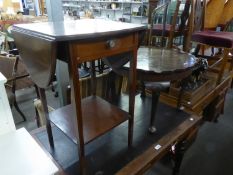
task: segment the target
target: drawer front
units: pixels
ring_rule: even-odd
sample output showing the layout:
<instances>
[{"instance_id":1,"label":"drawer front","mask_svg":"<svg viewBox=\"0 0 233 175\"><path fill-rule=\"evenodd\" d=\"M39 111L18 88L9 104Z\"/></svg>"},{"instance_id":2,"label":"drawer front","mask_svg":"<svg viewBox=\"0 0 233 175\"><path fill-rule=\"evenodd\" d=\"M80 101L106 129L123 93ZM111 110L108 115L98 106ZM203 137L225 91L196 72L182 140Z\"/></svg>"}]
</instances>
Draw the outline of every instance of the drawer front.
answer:
<instances>
[{"instance_id":1,"label":"drawer front","mask_svg":"<svg viewBox=\"0 0 233 175\"><path fill-rule=\"evenodd\" d=\"M136 44L134 35L129 35L129 36L114 38L109 39L100 41L92 41L85 43L73 43L72 45L73 53L74 53L73 57L75 57L79 60L77 61L80 62L88 61L104 57L121 53L125 52L130 51L135 47L135 43Z\"/></svg>"}]
</instances>

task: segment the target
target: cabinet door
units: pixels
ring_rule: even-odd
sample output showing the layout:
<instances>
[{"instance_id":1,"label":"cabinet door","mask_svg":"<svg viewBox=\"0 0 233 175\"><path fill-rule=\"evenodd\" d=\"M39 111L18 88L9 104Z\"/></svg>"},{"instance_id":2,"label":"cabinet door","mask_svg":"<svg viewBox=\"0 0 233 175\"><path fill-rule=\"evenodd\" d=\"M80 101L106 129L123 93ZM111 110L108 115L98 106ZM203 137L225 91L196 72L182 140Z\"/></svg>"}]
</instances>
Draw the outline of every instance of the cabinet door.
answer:
<instances>
[{"instance_id":1,"label":"cabinet door","mask_svg":"<svg viewBox=\"0 0 233 175\"><path fill-rule=\"evenodd\" d=\"M0 72L0 135L2 135L15 130L15 126L14 123L13 118L9 104L6 92L4 84L6 81L5 82L5 78Z\"/></svg>"}]
</instances>

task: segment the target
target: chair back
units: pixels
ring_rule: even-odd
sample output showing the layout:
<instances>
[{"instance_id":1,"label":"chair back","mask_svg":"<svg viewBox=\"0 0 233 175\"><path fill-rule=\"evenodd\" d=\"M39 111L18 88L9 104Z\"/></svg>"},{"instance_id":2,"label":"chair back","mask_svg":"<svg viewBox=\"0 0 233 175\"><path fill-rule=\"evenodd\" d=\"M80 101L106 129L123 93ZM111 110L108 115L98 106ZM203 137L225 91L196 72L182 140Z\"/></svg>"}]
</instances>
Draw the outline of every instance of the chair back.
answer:
<instances>
[{"instance_id":1,"label":"chair back","mask_svg":"<svg viewBox=\"0 0 233 175\"><path fill-rule=\"evenodd\" d=\"M190 12L191 0L187 0L183 1L179 0L173 0L162 5L153 10L150 24L151 24L150 28L149 39L149 45L152 45L152 41L154 36L157 37L161 37L161 46L163 47L165 46L164 42L164 38L167 37L168 38L168 42L167 47L170 48L173 46L173 41L174 37L184 35L184 31L189 27L187 27L189 22ZM154 33L154 26L161 26L159 28L159 30L161 30L160 34L158 34ZM158 31L157 27L156 28Z\"/></svg>"},{"instance_id":2,"label":"chair back","mask_svg":"<svg viewBox=\"0 0 233 175\"><path fill-rule=\"evenodd\" d=\"M169 3L166 3L154 9L152 13L151 23L149 35L149 45L152 45L152 34L153 32L154 24L160 21L161 21L163 26L162 25L161 40L161 45L163 48L164 42L164 38L163 38L165 34L166 23L167 15L167 11ZM161 16L162 13L162 18L160 18Z\"/></svg>"},{"instance_id":3,"label":"chair back","mask_svg":"<svg viewBox=\"0 0 233 175\"><path fill-rule=\"evenodd\" d=\"M19 58L20 57L11 57L3 56L4 55L0 56L0 71L7 79L7 83L5 84L13 90L11 91L13 91L29 87L34 86L34 84L31 80L26 70L25 66Z\"/></svg>"},{"instance_id":4,"label":"chair back","mask_svg":"<svg viewBox=\"0 0 233 175\"><path fill-rule=\"evenodd\" d=\"M226 30L227 26L232 22L233 18L233 0L228 0L225 4L223 10L223 12L220 19L219 24L221 26L222 30Z\"/></svg>"},{"instance_id":5,"label":"chair back","mask_svg":"<svg viewBox=\"0 0 233 175\"><path fill-rule=\"evenodd\" d=\"M192 32L202 30L204 27L205 12L206 6L206 0L193 0L193 4L192 13L191 11L192 15L191 19L192 25Z\"/></svg>"},{"instance_id":6,"label":"chair back","mask_svg":"<svg viewBox=\"0 0 233 175\"><path fill-rule=\"evenodd\" d=\"M222 16L225 11L223 12L224 6L225 4L225 0L209 0L206 5L205 13L204 24L204 29L208 29L215 30L219 23L219 22L222 17ZM233 9L232 10L233 12Z\"/></svg>"},{"instance_id":7,"label":"chair back","mask_svg":"<svg viewBox=\"0 0 233 175\"><path fill-rule=\"evenodd\" d=\"M191 9L189 21L189 29L187 33L187 35L185 39L184 47L184 51L189 52L191 47L191 37L194 31L198 31L203 30L204 26L205 11L206 5L206 0L192 0L191 3Z\"/></svg>"},{"instance_id":8,"label":"chair back","mask_svg":"<svg viewBox=\"0 0 233 175\"><path fill-rule=\"evenodd\" d=\"M180 19L179 30L184 30L187 25L188 24L191 12L191 10L192 0L186 0L184 4L182 5L184 6L183 9L182 14L181 12Z\"/></svg>"},{"instance_id":9,"label":"chair back","mask_svg":"<svg viewBox=\"0 0 233 175\"><path fill-rule=\"evenodd\" d=\"M1 55L0 56L0 72L5 76L7 80L11 79L12 77L13 70L16 59L16 57L9 57Z\"/></svg>"}]
</instances>

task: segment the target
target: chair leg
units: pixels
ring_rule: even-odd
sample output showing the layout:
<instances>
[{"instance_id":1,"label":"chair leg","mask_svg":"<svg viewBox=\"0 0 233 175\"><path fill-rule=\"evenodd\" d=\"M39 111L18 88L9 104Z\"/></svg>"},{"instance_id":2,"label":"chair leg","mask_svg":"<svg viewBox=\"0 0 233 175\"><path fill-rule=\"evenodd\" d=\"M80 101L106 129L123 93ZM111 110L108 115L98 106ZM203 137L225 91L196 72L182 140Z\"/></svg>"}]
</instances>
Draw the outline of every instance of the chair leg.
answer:
<instances>
[{"instance_id":1,"label":"chair leg","mask_svg":"<svg viewBox=\"0 0 233 175\"><path fill-rule=\"evenodd\" d=\"M151 133L155 133L156 131L155 123L156 113L157 108L160 95L160 92L158 91L154 91L152 92L152 96L151 111L151 116L150 123L149 132Z\"/></svg>"},{"instance_id":2,"label":"chair leg","mask_svg":"<svg viewBox=\"0 0 233 175\"><path fill-rule=\"evenodd\" d=\"M26 122L26 118L22 111L20 109L15 99L14 104L14 106L21 116L22 116L24 122L25 120Z\"/></svg>"}]
</instances>

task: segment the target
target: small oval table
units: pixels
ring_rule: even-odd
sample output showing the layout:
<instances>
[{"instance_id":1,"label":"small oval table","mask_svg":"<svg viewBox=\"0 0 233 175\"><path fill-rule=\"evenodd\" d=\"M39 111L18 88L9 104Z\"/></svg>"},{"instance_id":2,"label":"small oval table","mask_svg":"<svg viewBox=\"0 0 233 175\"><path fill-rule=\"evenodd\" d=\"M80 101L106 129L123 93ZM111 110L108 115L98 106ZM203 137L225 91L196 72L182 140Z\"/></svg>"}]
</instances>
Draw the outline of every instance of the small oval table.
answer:
<instances>
[{"instance_id":1,"label":"small oval table","mask_svg":"<svg viewBox=\"0 0 233 175\"><path fill-rule=\"evenodd\" d=\"M168 89L170 85L170 81L177 80L181 80L189 76L197 67L198 59L194 56L188 53L173 49L163 49L152 47L141 47L138 49L137 64L137 69L136 73L137 75L137 79L143 82L147 82L148 89L152 91L152 103L154 106L153 108L151 104L151 120L149 130L153 134L156 130L154 125L155 119L156 110L161 90L162 91ZM120 62L116 59L106 59L106 63L113 69L113 71L122 76L127 76L129 71L130 64L126 63L131 55L122 55L125 59ZM182 89L180 94L177 107L180 108L180 101L182 94Z\"/></svg>"}]
</instances>

